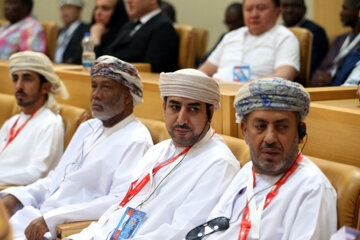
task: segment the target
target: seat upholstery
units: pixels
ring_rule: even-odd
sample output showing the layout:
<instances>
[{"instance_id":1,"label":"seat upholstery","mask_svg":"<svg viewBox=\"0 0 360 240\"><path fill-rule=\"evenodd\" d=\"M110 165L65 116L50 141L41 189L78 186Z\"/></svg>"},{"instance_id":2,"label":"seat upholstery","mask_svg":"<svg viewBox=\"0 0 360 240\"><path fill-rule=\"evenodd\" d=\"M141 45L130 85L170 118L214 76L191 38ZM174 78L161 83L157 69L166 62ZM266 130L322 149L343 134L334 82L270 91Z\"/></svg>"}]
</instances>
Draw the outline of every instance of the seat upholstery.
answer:
<instances>
[{"instance_id":1,"label":"seat upholstery","mask_svg":"<svg viewBox=\"0 0 360 240\"><path fill-rule=\"evenodd\" d=\"M289 30L292 31L298 40L300 45L300 71L298 75L295 80L295 81L300 83L301 84L305 87L310 86L310 72L311 54L312 50L313 34L308 29L297 27L290 27Z\"/></svg>"},{"instance_id":2,"label":"seat upholstery","mask_svg":"<svg viewBox=\"0 0 360 240\"><path fill-rule=\"evenodd\" d=\"M150 119L142 118L138 118L148 129L151 135L154 144L156 144L160 142L169 138L170 137L165 126L165 123L161 121Z\"/></svg>"},{"instance_id":3,"label":"seat upholstery","mask_svg":"<svg viewBox=\"0 0 360 240\"><path fill-rule=\"evenodd\" d=\"M0 240L8 240L12 239L11 234L11 230L10 225L8 219L8 214L1 200L0 203Z\"/></svg>"},{"instance_id":4,"label":"seat upholstery","mask_svg":"<svg viewBox=\"0 0 360 240\"><path fill-rule=\"evenodd\" d=\"M246 163L250 161L250 155L248 146L244 140L235 137L219 134L224 140L236 158L240 163L241 167L245 165Z\"/></svg>"},{"instance_id":5,"label":"seat upholstery","mask_svg":"<svg viewBox=\"0 0 360 240\"><path fill-rule=\"evenodd\" d=\"M195 58L196 63L198 63L205 57L206 53L207 44L208 40L208 30L201 28L197 28L195 29L196 37L195 49L196 53Z\"/></svg>"},{"instance_id":6,"label":"seat upholstery","mask_svg":"<svg viewBox=\"0 0 360 240\"><path fill-rule=\"evenodd\" d=\"M59 29L56 23L52 21L40 21L39 23L41 24L44 30L45 35L46 39L46 55L53 61L55 57L55 52L57 40L58 33Z\"/></svg>"},{"instance_id":7,"label":"seat upholstery","mask_svg":"<svg viewBox=\"0 0 360 240\"><path fill-rule=\"evenodd\" d=\"M196 36L195 29L193 26L180 24L174 24L174 27L179 37L179 48L178 65L179 69L188 68L194 68L195 66L195 53L196 55L195 46Z\"/></svg>"}]
</instances>

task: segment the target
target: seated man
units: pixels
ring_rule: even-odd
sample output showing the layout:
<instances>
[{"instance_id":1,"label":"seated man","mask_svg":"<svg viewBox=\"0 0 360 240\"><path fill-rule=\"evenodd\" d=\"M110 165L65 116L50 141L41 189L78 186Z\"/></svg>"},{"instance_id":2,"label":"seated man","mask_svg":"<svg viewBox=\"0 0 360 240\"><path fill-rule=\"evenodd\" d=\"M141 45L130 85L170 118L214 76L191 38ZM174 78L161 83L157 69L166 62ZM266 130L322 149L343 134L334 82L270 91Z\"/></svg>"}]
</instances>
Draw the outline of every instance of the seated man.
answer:
<instances>
[{"instance_id":1,"label":"seated man","mask_svg":"<svg viewBox=\"0 0 360 240\"><path fill-rule=\"evenodd\" d=\"M173 71L178 68L178 62L179 40L177 33L174 28L171 21L166 17L161 14L161 10L159 6L161 4L161 0L150 0L146 1L138 0L126 0L127 6L127 11L131 21L127 23L119 30L119 34L117 38L113 40L113 43L103 49L97 48L97 55L107 54L112 55L129 62L139 62L150 63L152 72Z\"/></svg>"},{"instance_id":2,"label":"seated man","mask_svg":"<svg viewBox=\"0 0 360 240\"><path fill-rule=\"evenodd\" d=\"M337 69L341 67L349 54L354 50L360 47L360 23L358 14L360 9L360 0L344 0L342 6L342 10L340 14L342 24L346 27L351 27L351 33L342 34L335 39L330 48L326 56L322 62L320 66L315 72L311 80L312 87L317 87L329 85L334 85L332 82L336 73Z\"/></svg>"},{"instance_id":3,"label":"seated man","mask_svg":"<svg viewBox=\"0 0 360 240\"><path fill-rule=\"evenodd\" d=\"M291 31L283 26L275 24L281 12L279 0L244 0L243 5L243 14L246 27L243 27L226 34L221 42L203 65L199 69L208 75L223 81L240 82L257 79L266 76L272 76L283 77L293 81L299 69L299 42Z\"/></svg>"},{"instance_id":4,"label":"seated man","mask_svg":"<svg viewBox=\"0 0 360 240\"><path fill-rule=\"evenodd\" d=\"M55 55L55 62L61 63L78 64L82 64L82 39L84 36L85 32L89 32L90 28L88 24L83 23L80 18L82 9L84 5L83 0L61 0L60 5L60 11L62 20L65 26L59 30L59 35L57 41L57 45Z\"/></svg>"},{"instance_id":5,"label":"seated man","mask_svg":"<svg viewBox=\"0 0 360 240\"><path fill-rule=\"evenodd\" d=\"M210 235L207 239L241 239L261 239L265 240L282 239L310 239L327 240L336 231L337 225L336 202L337 198L335 189L318 167L302 154L298 147L306 134L306 126L304 120L309 112L310 96L301 85L284 79L276 78L263 79L245 84L238 92L235 98L234 105L236 109L237 122L241 124L241 130L250 149L251 161L242 168L232 182L208 218L226 217L222 220L230 226L223 225L225 230ZM200 227L189 232L187 239L200 232L204 228ZM220 221L218 219L211 222Z\"/></svg>"},{"instance_id":6,"label":"seated man","mask_svg":"<svg viewBox=\"0 0 360 240\"><path fill-rule=\"evenodd\" d=\"M42 239L45 233L51 231L44 236L56 239L56 225L72 221L79 221L89 219L98 219L105 210L112 204L116 202L119 192L123 192L130 183L130 178L135 166L152 143L150 134L144 125L135 118L133 112L134 106L142 102L142 85L137 71L132 65L110 56L102 56L92 65L91 76L92 91L91 98L91 108L94 119L88 120L78 128L57 167L46 177L26 187L9 188L1 192L2 200L11 215L15 210L21 208L9 219L14 231L14 239Z\"/></svg>"},{"instance_id":7,"label":"seated man","mask_svg":"<svg viewBox=\"0 0 360 240\"><path fill-rule=\"evenodd\" d=\"M282 18L283 16L284 23L286 27L300 27L305 28L312 32L313 36L313 40L311 56L311 66L310 75L317 69L326 55L328 50L328 41L326 33L323 28L312 21L305 18L305 16L307 9L306 5L304 0L281 0Z\"/></svg>"},{"instance_id":8,"label":"seated man","mask_svg":"<svg viewBox=\"0 0 360 240\"><path fill-rule=\"evenodd\" d=\"M22 108L21 113L14 116L5 122L0 131L0 186L7 185L27 185L47 175L48 171L54 168L57 164L63 153L64 147L64 137L65 131L62 119L59 113L59 107L56 101L56 97L61 96L65 99L68 97L67 89L59 78L54 72L52 63L45 54L35 52L26 51L13 54L9 60L9 73L14 85L14 94L18 105Z\"/></svg>"},{"instance_id":9,"label":"seated man","mask_svg":"<svg viewBox=\"0 0 360 240\"><path fill-rule=\"evenodd\" d=\"M33 4L33 0L4 0L4 16L10 23L0 27L0 59L8 59L11 54L15 52L24 51L28 50L45 53L46 49L46 44L45 35L42 27L31 15Z\"/></svg>"},{"instance_id":10,"label":"seated man","mask_svg":"<svg viewBox=\"0 0 360 240\"><path fill-rule=\"evenodd\" d=\"M71 239L118 239L121 223L120 219L135 211L136 216L146 215L145 219L131 219L130 222L143 220L141 226L130 226L134 228L138 227L138 231L127 238L132 239L150 239L154 240L181 239L187 231L207 218L209 211L216 204L224 190L239 169L239 164L221 137L216 134L210 126L211 119L214 111L219 107L220 95L219 86L215 80L196 70L186 69L171 73L164 73L160 74L159 88L163 102L165 124L171 138L151 147L142 159L135 172L129 190L120 195L117 203L110 207L102 216L98 222L91 225L80 233L69 237ZM120 236L124 237L125 230Z\"/></svg>"}]
</instances>

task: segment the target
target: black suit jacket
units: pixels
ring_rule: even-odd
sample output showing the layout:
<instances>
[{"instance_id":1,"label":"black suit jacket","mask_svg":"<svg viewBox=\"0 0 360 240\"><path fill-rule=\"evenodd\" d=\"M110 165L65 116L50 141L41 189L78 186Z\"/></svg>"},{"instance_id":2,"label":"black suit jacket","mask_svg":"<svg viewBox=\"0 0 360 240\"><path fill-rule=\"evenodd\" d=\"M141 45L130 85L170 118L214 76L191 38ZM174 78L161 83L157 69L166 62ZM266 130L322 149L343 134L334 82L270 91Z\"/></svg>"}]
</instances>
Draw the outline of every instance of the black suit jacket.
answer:
<instances>
[{"instance_id":1,"label":"black suit jacket","mask_svg":"<svg viewBox=\"0 0 360 240\"><path fill-rule=\"evenodd\" d=\"M62 57L62 61L63 63L76 64L82 64L82 45L81 41L84 36L85 32L89 32L91 27L87 24L81 23L78 27L74 32L64 52ZM64 28L61 28L59 32L64 31Z\"/></svg>"},{"instance_id":2,"label":"black suit jacket","mask_svg":"<svg viewBox=\"0 0 360 240\"><path fill-rule=\"evenodd\" d=\"M313 33L313 44L312 48L311 65L311 71L310 69L311 75L312 75L315 70L319 67L322 61L326 55L328 50L328 41L326 33L322 27L309 20L305 20L300 26L309 30Z\"/></svg>"},{"instance_id":3,"label":"black suit jacket","mask_svg":"<svg viewBox=\"0 0 360 240\"><path fill-rule=\"evenodd\" d=\"M119 32L119 34L112 44L106 48L101 52L97 52L98 55L102 55L106 54L111 55L128 62L142 62L151 64L152 72L167 72L177 70L178 64L179 38L171 22L168 18L161 15L161 14L156 15L147 22L131 37L127 36L134 26L134 22L129 22L124 25Z\"/></svg>"}]
</instances>

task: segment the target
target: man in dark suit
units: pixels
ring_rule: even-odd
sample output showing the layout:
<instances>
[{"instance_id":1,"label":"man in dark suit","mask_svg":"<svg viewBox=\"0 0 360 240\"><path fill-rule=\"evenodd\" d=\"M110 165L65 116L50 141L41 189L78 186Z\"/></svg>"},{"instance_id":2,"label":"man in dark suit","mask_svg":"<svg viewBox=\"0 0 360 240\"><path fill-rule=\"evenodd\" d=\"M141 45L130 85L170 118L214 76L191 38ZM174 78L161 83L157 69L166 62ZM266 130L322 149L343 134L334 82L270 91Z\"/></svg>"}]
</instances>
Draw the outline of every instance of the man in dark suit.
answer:
<instances>
[{"instance_id":1,"label":"man in dark suit","mask_svg":"<svg viewBox=\"0 0 360 240\"><path fill-rule=\"evenodd\" d=\"M62 63L77 64L81 64L82 60L82 47L81 42L85 32L89 32L89 25L81 22L80 18L81 14L82 8L84 4L82 0L61 0L59 6L60 4L60 11L62 20L65 26L60 29L57 41L57 46L55 56L55 62Z\"/></svg>"},{"instance_id":2,"label":"man in dark suit","mask_svg":"<svg viewBox=\"0 0 360 240\"><path fill-rule=\"evenodd\" d=\"M160 6L161 0L125 0L127 7L127 11L131 21L127 23L121 28L117 37L111 45L102 49L97 49L97 55L101 55L108 54L129 62L139 62L150 63L151 65L152 72L167 72L177 70L178 64L179 38L170 20L161 14Z\"/></svg>"},{"instance_id":3,"label":"man in dark suit","mask_svg":"<svg viewBox=\"0 0 360 240\"><path fill-rule=\"evenodd\" d=\"M312 76L314 71L318 68L320 64L326 55L328 50L328 41L326 33L322 27L309 20L304 17L306 12L306 7L303 0L281 0L282 16L286 27L300 27L305 28L311 31L313 35L313 41L311 61L311 69L310 71Z\"/></svg>"}]
</instances>

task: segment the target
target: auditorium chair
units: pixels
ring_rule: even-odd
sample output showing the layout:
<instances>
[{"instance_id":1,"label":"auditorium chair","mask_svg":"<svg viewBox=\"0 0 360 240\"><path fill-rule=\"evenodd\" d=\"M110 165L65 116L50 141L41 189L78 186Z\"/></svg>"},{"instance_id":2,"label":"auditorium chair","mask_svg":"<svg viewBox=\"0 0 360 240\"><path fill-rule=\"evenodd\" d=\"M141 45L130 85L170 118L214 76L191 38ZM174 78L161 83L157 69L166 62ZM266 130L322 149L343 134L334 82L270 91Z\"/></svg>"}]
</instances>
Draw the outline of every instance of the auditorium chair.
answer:
<instances>
[{"instance_id":1,"label":"auditorium chair","mask_svg":"<svg viewBox=\"0 0 360 240\"><path fill-rule=\"evenodd\" d=\"M206 53L207 44L208 40L208 32L206 29L200 28L196 28L195 30L196 34L196 38L195 51L196 51L195 60L196 64L197 64L205 57Z\"/></svg>"},{"instance_id":2,"label":"auditorium chair","mask_svg":"<svg viewBox=\"0 0 360 240\"><path fill-rule=\"evenodd\" d=\"M11 234L11 230L10 225L8 219L8 215L7 211L4 206L1 200L0 203L0 240L11 240L12 238Z\"/></svg>"},{"instance_id":3,"label":"auditorium chair","mask_svg":"<svg viewBox=\"0 0 360 240\"><path fill-rule=\"evenodd\" d=\"M55 57L55 52L57 41L58 33L59 29L56 23L52 21L40 21L39 23L41 24L44 30L45 35L46 39L46 55L53 61Z\"/></svg>"},{"instance_id":4,"label":"auditorium chair","mask_svg":"<svg viewBox=\"0 0 360 240\"><path fill-rule=\"evenodd\" d=\"M310 70L311 56L312 48L313 36L312 32L307 29L298 27L290 27L289 30L292 31L298 40L300 45L300 70L298 75L295 79L295 81L300 83L301 84L305 87L309 87L311 86L310 81Z\"/></svg>"},{"instance_id":5,"label":"auditorium chair","mask_svg":"<svg viewBox=\"0 0 360 240\"><path fill-rule=\"evenodd\" d=\"M360 169L356 167L349 165L307 156L310 159L318 166L331 182L337 193L337 203L338 225L338 230L343 226L349 226L360 230L360 221L359 217L360 213L359 211L360 207ZM250 161L249 150L244 140L238 138L221 135L239 161L242 167L246 162Z\"/></svg>"},{"instance_id":6,"label":"auditorium chair","mask_svg":"<svg viewBox=\"0 0 360 240\"><path fill-rule=\"evenodd\" d=\"M193 26L189 25L178 24L174 24L174 27L179 37L179 48L178 65L179 69L188 68L194 68L195 66L195 58L196 52L195 48L196 34L195 29Z\"/></svg>"},{"instance_id":7,"label":"auditorium chair","mask_svg":"<svg viewBox=\"0 0 360 240\"><path fill-rule=\"evenodd\" d=\"M164 122L156 120L143 118L138 118L148 129L150 133L154 144L156 144L160 142L169 138L170 137L166 128Z\"/></svg>"}]
</instances>

